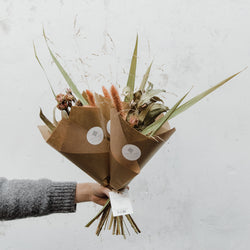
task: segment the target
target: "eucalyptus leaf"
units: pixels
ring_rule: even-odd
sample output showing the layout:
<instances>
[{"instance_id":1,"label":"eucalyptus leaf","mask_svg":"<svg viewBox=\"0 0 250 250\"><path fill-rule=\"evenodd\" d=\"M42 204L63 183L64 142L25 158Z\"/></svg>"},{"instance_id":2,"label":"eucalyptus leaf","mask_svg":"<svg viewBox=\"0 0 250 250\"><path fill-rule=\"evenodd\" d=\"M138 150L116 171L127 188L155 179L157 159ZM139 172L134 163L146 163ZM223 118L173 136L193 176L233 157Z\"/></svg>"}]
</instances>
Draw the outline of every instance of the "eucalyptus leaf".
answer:
<instances>
[{"instance_id":1,"label":"eucalyptus leaf","mask_svg":"<svg viewBox=\"0 0 250 250\"><path fill-rule=\"evenodd\" d=\"M147 114L144 120L144 125L146 126L150 124L155 121L155 120L158 116L164 112L165 112L169 109L167 107L162 104L154 103L153 102L153 106L150 109L150 110Z\"/></svg>"},{"instance_id":2,"label":"eucalyptus leaf","mask_svg":"<svg viewBox=\"0 0 250 250\"><path fill-rule=\"evenodd\" d=\"M212 87L198 95L188 101L179 107L173 112L169 118L170 119L171 119L179 114L183 112L195 104L209 94L226 83L227 82L239 74L246 69L243 69L243 70L227 78L216 85Z\"/></svg>"},{"instance_id":3,"label":"eucalyptus leaf","mask_svg":"<svg viewBox=\"0 0 250 250\"><path fill-rule=\"evenodd\" d=\"M154 135L162 126L169 118L171 115L177 108L184 99L188 94L191 91L189 90L172 108L161 118L157 120L153 123L147 127L142 131L142 134L147 135L154 136Z\"/></svg>"},{"instance_id":4,"label":"eucalyptus leaf","mask_svg":"<svg viewBox=\"0 0 250 250\"><path fill-rule=\"evenodd\" d=\"M155 103L152 103L148 105L146 109L142 110L138 116L139 122L142 123L143 123L146 116L147 116L148 112L150 112L151 108L154 104Z\"/></svg>"},{"instance_id":5,"label":"eucalyptus leaf","mask_svg":"<svg viewBox=\"0 0 250 250\"><path fill-rule=\"evenodd\" d=\"M147 118L147 120L159 115L159 114L168 110L168 108L164 105L160 103L150 103L147 107L146 109L141 111L138 117L139 120L142 124ZM155 114L158 113L158 115Z\"/></svg>"},{"instance_id":6,"label":"eucalyptus leaf","mask_svg":"<svg viewBox=\"0 0 250 250\"><path fill-rule=\"evenodd\" d=\"M157 95L161 93L166 92L165 90L161 89L150 89L152 90L143 93L141 97L139 103L138 101L138 106L140 106L144 104L145 103L146 103L150 102L151 98L152 98Z\"/></svg>"},{"instance_id":7,"label":"eucalyptus leaf","mask_svg":"<svg viewBox=\"0 0 250 250\"><path fill-rule=\"evenodd\" d=\"M52 92L55 98L56 98L56 95L52 87L52 85L45 70L45 69L41 63L38 57L35 46L34 41L33 43L34 53L37 60L44 73L49 84Z\"/></svg>"},{"instance_id":8,"label":"eucalyptus leaf","mask_svg":"<svg viewBox=\"0 0 250 250\"><path fill-rule=\"evenodd\" d=\"M42 120L47 126L52 132L55 128L55 127L48 119L43 113L41 107L40 109L40 114L39 115Z\"/></svg>"},{"instance_id":9,"label":"eucalyptus leaf","mask_svg":"<svg viewBox=\"0 0 250 250\"><path fill-rule=\"evenodd\" d=\"M152 102L159 102L157 101L164 103L164 101L160 98L158 96L154 96L149 100Z\"/></svg>"},{"instance_id":10,"label":"eucalyptus leaf","mask_svg":"<svg viewBox=\"0 0 250 250\"><path fill-rule=\"evenodd\" d=\"M143 80L142 81L139 89L143 92L145 90L145 86L148 80L148 79L150 72L153 61L152 61L143 77Z\"/></svg>"},{"instance_id":11,"label":"eucalyptus leaf","mask_svg":"<svg viewBox=\"0 0 250 250\"><path fill-rule=\"evenodd\" d=\"M135 81L136 68L137 62L137 56L138 38L138 34L137 34L135 47L134 50L131 62L129 74L127 82L127 87L128 87L130 91L129 95L125 96L125 102L130 102L132 100L133 96Z\"/></svg>"},{"instance_id":12,"label":"eucalyptus leaf","mask_svg":"<svg viewBox=\"0 0 250 250\"><path fill-rule=\"evenodd\" d=\"M163 104L161 103L154 103L156 102L152 103L153 104L151 108L150 107L150 111L153 111L158 109L162 109L166 111L170 109L169 108Z\"/></svg>"}]
</instances>

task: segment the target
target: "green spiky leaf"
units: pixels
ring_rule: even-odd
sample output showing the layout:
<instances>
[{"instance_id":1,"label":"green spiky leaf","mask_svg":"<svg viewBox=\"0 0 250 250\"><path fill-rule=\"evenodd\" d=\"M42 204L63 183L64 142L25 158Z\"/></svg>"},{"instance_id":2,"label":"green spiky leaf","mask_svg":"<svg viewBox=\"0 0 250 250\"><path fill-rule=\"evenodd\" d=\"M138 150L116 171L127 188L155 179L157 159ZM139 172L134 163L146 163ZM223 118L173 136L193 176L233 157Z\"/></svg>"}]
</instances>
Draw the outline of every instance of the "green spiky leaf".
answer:
<instances>
[{"instance_id":1,"label":"green spiky leaf","mask_svg":"<svg viewBox=\"0 0 250 250\"><path fill-rule=\"evenodd\" d=\"M155 120L158 116L164 112L165 112L169 109L167 107L160 103L153 103L153 104L146 116L144 120L144 125L146 126L150 124L155 121Z\"/></svg>"},{"instance_id":2,"label":"green spiky leaf","mask_svg":"<svg viewBox=\"0 0 250 250\"><path fill-rule=\"evenodd\" d=\"M132 100L133 96L135 81L136 70L137 60L137 54L138 40L138 36L137 34L136 41L136 42L132 58L130 68L127 84L127 86L129 89L130 90L127 96L126 96L124 101L126 102L130 102Z\"/></svg>"},{"instance_id":3,"label":"green spiky leaf","mask_svg":"<svg viewBox=\"0 0 250 250\"><path fill-rule=\"evenodd\" d=\"M74 83L70 77L59 62L56 58L55 56L48 45L45 34L44 32L44 37L50 54L54 62L63 76L72 91L81 102L84 105L88 105L88 102L87 102L79 91Z\"/></svg>"},{"instance_id":4,"label":"green spiky leaf","mask_svg":"<svg viewBox=\"0 0 250 250\"><path fill-rule=\"evenodd\" d=\"M176 109L169 118L170 119L171 119L179 114L183 112L195 104L209 94L226 83L227 82L239 74L246 69L243 69L243 70L227 78L216 85L212 87L198 95L188 101Z\"/></svg>"},{"instance_id":5,"label":"green spiky leaf","mask_svg":"<svg viewBox=\"0 0 250 250\"><path fill-rule=\"evenodd\" d=\"M143 77L143 80L142 81L139 89L143 92L145 90L145 86L148 80L148 79L150 72L153 61L152 61Z\"/></svg>"},{"instance_id":6,"label":"green spiky leaf","mask_svg":"<svg viewBox=\"0 0 250 250\"><path fill-rule=\"evenodd\" d=\"M52 132L55 128L55 127L48 119L43 113L41 107L40 109L40 114L39 115L42 120L47 126Z\"/></svg>"},{"instance_id":7,"label":"green spiky leaf","mask_svg":"<svg viewBox=\"0 0 250 250\"><path fill-rule=\"evenodd\" d=\"M50 86L52 92L55 98L56 96L56 95L54 91L51 83L45 70L45 69L41 63L38 57L35 46L34 42L33 41L33 45L35 57L43 71Z\"/></svg>"},{"instance_id":8,"label":"green spiky leaf","mask_svg":"<svg viewBox=\"0 0 250 250\"><path fill-rule=\"evenodd\" d=\"M57 107L56 105L53 109L53 122L56 127L58 124L57 120L56 119L56 113Z\"/></svg>"}]
</instances>

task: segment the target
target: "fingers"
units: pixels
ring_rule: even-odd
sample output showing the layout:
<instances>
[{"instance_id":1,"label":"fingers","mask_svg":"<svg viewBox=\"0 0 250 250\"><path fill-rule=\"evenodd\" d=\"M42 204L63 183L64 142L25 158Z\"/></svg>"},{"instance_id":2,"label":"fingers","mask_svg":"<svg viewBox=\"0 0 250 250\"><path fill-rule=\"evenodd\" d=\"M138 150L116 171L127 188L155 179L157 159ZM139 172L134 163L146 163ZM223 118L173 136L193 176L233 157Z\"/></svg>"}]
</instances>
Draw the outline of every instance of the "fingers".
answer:
<instances>
[{"instance_id":1,"label":"fingers","mask_svg":"<svg viewBox=\"0 0 250 250\"><path fill-rule=\"evenodd\" d=\"M97 197L93 197L93 200L92 201L97 204L103 206L106 204L107 200L108 199Z\"/></svg>"},{"instance_id":2,"label":"fingers","mask_svg":"<svg viewBox=\"0 0 250 250\"><path fill-rule=\"evenodd\" d=\"M107 189L109 188L103 187L102 190L104 194L108 197L109 197L109 192L112 190Z\"/></svg>"},{"instance_id":3,"label":"fingers","mask_svg":"<svg viewBox=\"0 0 250 250\"><path fill-rule=\"evenodd\" d=\"M100 199L99 205L104 206L106 204L107 200L108 199L102 199L101 201Z\"/></svg>"}]
</instances>

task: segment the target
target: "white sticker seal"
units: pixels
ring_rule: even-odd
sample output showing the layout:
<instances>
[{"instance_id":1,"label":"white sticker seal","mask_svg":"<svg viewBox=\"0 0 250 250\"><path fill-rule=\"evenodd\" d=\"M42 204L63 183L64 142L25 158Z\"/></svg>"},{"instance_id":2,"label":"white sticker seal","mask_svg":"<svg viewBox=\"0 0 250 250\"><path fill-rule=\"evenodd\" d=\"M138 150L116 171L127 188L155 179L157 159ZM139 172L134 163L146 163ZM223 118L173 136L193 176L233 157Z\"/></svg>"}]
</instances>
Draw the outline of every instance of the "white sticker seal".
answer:
<instances>
[{"instance_id":1,"label":"white sticker seal","mask_svg":"<svg viewBox=\"0 0 250 250\"><path fill-rule=\"evenodd\" d=\"M132 214L133 212L132 204L130 199L129 198L128 189L125 189L124 191L117 193L119 192L112 192L114 191L109 192L109 194L113 216L120 216L128 214Z\"/></svg>"},{"instance_id":2,"label":"white sticker seal","mask_svg":"<svg viewBox=\"0 0 250 250\"><path fill-rule=\"evenodd\" d=\"M131 144L127 144L123 146L122 150L122 154L127 160L134 161L140 158L141 154L141 150L135 145Z\"/></svg>"},{"instance_id":3,"label":"white sticker seal","mask_svg":"<svg viewBox=\"0 0 250 250\"><path fill-rule=\"evenodd\" d=\"M107 123L106 128L109 134L110 134L110 126L111 122L110 119Z\"/></svg>"},{"instance_id":4,"label":"white sticker seal","mask_svg":"<svg viewBox=\"0 0 250 250\"><path fill-rule=\"evenodd\" d=\"M88 130L87 135L87 139L89 143L93 145L97 145L101 143L102 142L104 138L104 134L102 128L100 127L92 127L92 128Z\"/></svg>"}]
</instances>

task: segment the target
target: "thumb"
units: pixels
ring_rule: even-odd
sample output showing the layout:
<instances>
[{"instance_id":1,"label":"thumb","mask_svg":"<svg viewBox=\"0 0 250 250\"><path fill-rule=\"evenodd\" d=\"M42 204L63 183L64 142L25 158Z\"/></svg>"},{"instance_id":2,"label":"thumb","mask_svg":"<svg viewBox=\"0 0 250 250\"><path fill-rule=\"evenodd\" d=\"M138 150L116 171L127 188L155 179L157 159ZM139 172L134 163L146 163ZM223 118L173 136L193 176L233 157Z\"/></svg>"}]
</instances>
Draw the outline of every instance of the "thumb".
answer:
<instances>
[{"instance_id":1,"label":"thumb","mask_svg":"<svg viewBox=\"0 0 250 250\"><path fill-rule=\"evenodd\" d=\"M109 193L111 190L105 187L104 186L102 190L104 194L108 197L109 197Z\"/></svg>"}]
</instances>

